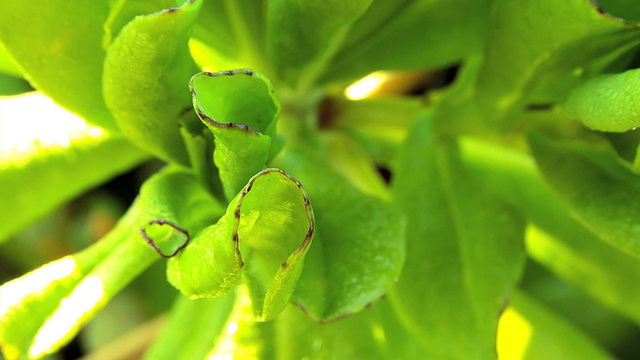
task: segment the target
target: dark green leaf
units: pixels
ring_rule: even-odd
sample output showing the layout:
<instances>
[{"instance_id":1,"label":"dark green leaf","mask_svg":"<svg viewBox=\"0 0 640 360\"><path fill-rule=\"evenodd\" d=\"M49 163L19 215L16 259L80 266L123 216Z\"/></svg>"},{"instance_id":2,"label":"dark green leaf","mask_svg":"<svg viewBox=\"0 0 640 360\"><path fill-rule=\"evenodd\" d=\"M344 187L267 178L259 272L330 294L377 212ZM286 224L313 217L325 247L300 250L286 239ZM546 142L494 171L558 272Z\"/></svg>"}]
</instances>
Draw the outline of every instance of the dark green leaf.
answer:
<instances>
[{"instance_id":1,"label":"dark green leaf","mask_svg":"<svg viewBox=\"0 0 640 360\"><path fill-rule=\"evenodd\" d=\"M458 149L455 141L435 139L429 119L420 119L400 154L394 185L395 198L407 217L407 259L399 282L388 296L397 309L401 318L425 346L425 355L437 358L475 358L482 359L494 357L495 336L499 315L510 291L519 277L524 261L523 231L524 225L520 218L511 208L477 188L460 165Z\"/></svg>"},{"instance_id":2,"label":"dark green leaf","mask_svg":"<svg viewBox=\"0 0 640 360\"><path fill-rule=\"evenodd\" d=\"M275 134L280 107L280 103L272 84L265 76L252 70L244 69L213 73L199 73L191 79L191 89L194 107L200 118L215 136L214 162L219 170L225 195L230 199L237 194L252 176L266 167L266 163L280 148Z\"/></svg>"},{"instance_id":3,"label":"dark green leaf","mask_svg":"<svg viewBox=\"0 0 640 360\"><path fill-rule=\"evenodd\" d=\"M298 283L292 300L301 307L313 318L320 321L330 321L359 311L375 300L384 295L398 277L404 258L404 220L397 210L387 202L363 193L336 172L326 160L327 152L319 148L309 149L290 148L276 161L293 174L303 183L312 201L316 218L316 233L313 246L306 257L304 270Z\"/></svg>"},{"instance_id":4,"label":"dark green leaf","mask_svg":"<svg viewBox=\"0 0 640 360\"><path fill-rule=\"evenodd\" d=\"M629 254L640 258L640 227L638 223L640 216L640 204L635 200L640 194L640 177L636 174L618 158L614 150L601 140L595 141L568 139L554 139L541 133L535 132L530 134L529 139L536 161L546 179L568 206L572 214L586 227L603 240Z\"/></svg>"},{"instance_id":5,"label":"dark green leaf","mask_svg":"<svg viewBox=\"0 0 640 360\"><path fill-rule=\"evenodd\" d=\"M136 145L164 159L185 165L189 164L188 156L179 131L178 122L181 113L189 108L190 101L187 86L189 79L198 69L189 55L188 44L191 29L197 18L202 0L191 0L184 3L181 7L168 9L157 13L137 17L124 27L108 49L104 69L104 93L106 101L124 135Z\"/></svg>"},{"instance_id":6,"label":"dark green leaf","mask_svg":"<svg viewBox=\"0 0 640 360\"><path fill-rule=\"evenodd\" d=\"M92 124L111 130L117 129L113 118L105 105L102 93L102 72L105 52L102 47L103 25L108 15L108 6L106 1L96 1L77 3L62 0L48 1L35 6L31 1L19 0L3 3L0 27L0 42L4 43L10 55L19 63L25 74L34 86L66 108L78 114Z\"/></svg>"},{"instance_id":7,"label":"dark green leaf","mask_svg":"<svg viewBox=\"0 0 640 360\"><path fill-rule=\"evenodd\" d=\"M193 298L222 296L233 289L242 275L252 303L252 315L259 320L268 320L276 316L288 303L303 266L305 255L311 244L314 228L313 214L308 200L299 182L278 169L267 169L254 176L230 204L225 215L215 224L203 230L182 253L169 261L168 272L169 281L186 295Z\"/></svg>"}]
</instances>

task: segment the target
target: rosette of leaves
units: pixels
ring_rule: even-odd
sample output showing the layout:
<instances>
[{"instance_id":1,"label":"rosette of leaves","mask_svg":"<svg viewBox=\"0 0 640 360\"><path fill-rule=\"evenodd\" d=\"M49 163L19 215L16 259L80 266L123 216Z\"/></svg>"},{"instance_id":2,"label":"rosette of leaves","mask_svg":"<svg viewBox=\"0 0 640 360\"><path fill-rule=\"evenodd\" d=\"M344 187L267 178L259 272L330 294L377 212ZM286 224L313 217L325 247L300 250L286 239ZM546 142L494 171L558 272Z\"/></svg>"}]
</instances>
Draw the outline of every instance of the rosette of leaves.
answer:
<instances>
[{"instance_id":1,"label":"rosette of leaves","mask_svg":"<svg viewBox=\"0 0 640 360\"><path fill-rule=\"evenodd\" d=\"M156 296L175 301L157 337L144 350L146 359L223 357L288 359L365 358L489 359L494 358L609 358L622 335L636 331L640 320L638 207L633 196L638 189L638 72L638 7L631 1L474 0L358 1L230 0L101 0L79 3L54 0L41 4L19 0L3 3L0 27L0 91L9 95L30 87L102 130L71 139L65 147L41 146L30 152L0 156L0 241L7 241L26 226L93 187L154 157L166 164L144 182L135 201L114 228L98 242L9 281L0 286L0 347L6 359L40 358L57 351L81 332L102 310L110 317L124 287L150 286L146 304L158 305L153 315L170 310ZM435 92L427 80L427 97L398 96L354 101L341 95L348 84L374 71L420 71L432 74L455 66L454 81ZM128 343L136 343L149 324L141 322ZM36 110L26 107L12 122ZM575 303L589 308L576 316ZM153 264L167 265L158 274ZM168 282L166 293L155 291Z\"/></svg>"}]
</instances>

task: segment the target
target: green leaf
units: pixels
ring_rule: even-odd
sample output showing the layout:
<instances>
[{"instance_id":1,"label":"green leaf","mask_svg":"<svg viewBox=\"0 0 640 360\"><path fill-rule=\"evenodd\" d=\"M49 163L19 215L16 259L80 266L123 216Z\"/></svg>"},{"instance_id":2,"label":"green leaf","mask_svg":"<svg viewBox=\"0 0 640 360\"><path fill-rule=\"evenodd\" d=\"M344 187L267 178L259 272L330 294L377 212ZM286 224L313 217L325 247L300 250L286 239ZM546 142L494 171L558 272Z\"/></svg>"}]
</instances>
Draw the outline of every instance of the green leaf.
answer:
<instances>
[{"instance_id":1,"label":"green leaf","mask_svg":"<svg viewBox=\"0 0 640 360\"><path fill-rule=\"evenodd\" d=\"M223 1L205 1L197 24L194 30L194 37L197 41L197 49L205 50L206 54L202 54L203 66L210 69L224 69L227 64L235 64L228 68L247 66L258 69L265 73L269 73L269 65L266 60L265 21L266 4L264 0L225 0Z\"/></svg>"},{"instance_id":2,"label":"green leaf","mask_svg":"<svg viewBox=\"0 0 640 360\"><path fill-rule=\"evenodd\" d=\"M96 128L88 128L80 119L56 106L40 94L30 94L24 96L0 100L2 111L1 122L5 141L22 140L13 146L8 143L3 143L2 148L13 148L14 151L0 153L0 205L0 242L4 241L30 223L45 215L65 202L114 176L132 168L149 157L121 137L108 135ZM37 121L29 121L26 114L33 117ZM56 126L51 127L49 122L55 122Z\"/></svg>"},{"instance_id":3,"label":"green leaf","mask_svg":"<svg viewBox=\"0 0 640 360\"><path fill-rule=\"evenodd\" d=\"M407 259L399 281L388 297L394 304L401 318L425 346L426 355L436 358L494 358L495 335L499 316L509 293L519 278L524 263L523 222L511 208L478 188L461 166L456 142L451 139L435 139L429 119L421 118L400 153L393 187L397 202L407 216Z\"/></svg>"},{"instance_id":4,"label":"green leaf","mask_svg":"<svg viewBox=\"0 0 640 360\"><path fill-rule=\"evenodd\" d=\"M440 68L451 65L483 49L490 6L490 0L443 0L401 1L393 0L379 1L374 2L353 26L342 47L325 71L323 81L347 80L361 77L375 70Z\"/></svg>"},{"instance_id":5,"label":"green leaf","mask_svg":"<svg viewBox=\"0 0 640 360\"><path fill-rule=\"evenodd\" d=\"M545 181L537 169L532 158L518 152L471 139L465 139L462 143L463 162L470 175L486 189L523 213L536 226L530 226L526 236L527 250L529 255L564 280L576 286L594 298L639 323L640 319L640 289L636 285L640 269L636 259L602 241L570 215L569 211Z\"/></svg>"},{"instance_id":6,"label":"green leaf","mask_svg":"<svg viewBox=\"0 0 640 360\"><path fill-rule=\"evenodd\" d=\"M565 359L611 359L612 357L608 354L591 339L572 325L539 304L535 300L520 292L515 292L510 305L501 316L498 332L498 358L531 360L540 359L560 360Z\"/></svg>"},{"instance_id":7,"label":"green leaf","mask_svg":"<svg viewBox=\"0 0 640 360\"><path fill-rule=\"evenodd\" d=\"M296 176L304 185L313 203L317 226L313 246L306 257L305 266L292 300L317 321L330 321L358 312L385 294L397 278L404 260L404 220L401 215L390 203L363 193L334 170L326 159L328 154L325 149L313 148L289 148L275 162Z\"/></svg>"},{"instance_id":8,"label":"green leaf","mask_svg":"<svg viewBox=\"0 0 640 360\"><path fill-rule=\"evenodd\" d=\"M58 349L73 337L87 321L127 284L160 257L166 249L180 249L189 239L188 231L196 231L205 223L216 216L221 207L212 199L189 173L167 170L151 178L143 185L138 199L124 217L105 238L89 248L75 255L71 255L48 264L22 277L6 283L0 287L0 339L5 356L10 360L20 358L39 358ZM165 232L166 237L161 239L147 236L159 219L166 221L175 221L178 225L170 224L170 228L182 228L185 232Z\"/></svg>"},{"instance_id":9,"label":"green leaf","mask_svg":"<svg viewBox=\"0 0 640 360\"><path fill-rule=\"evenodd\" d=\"M203 230L183 252L168 262L168 280L186 295L193 298L222 296L234 288L242 274L252 303L253 316L259 320L268 320L276 316L288 303L303 266L305 256L311 244L314 228L313 214L307 197L300 183L279 169L267 169L254 176L230 204L225 215L215 224Z\"/></svg>"},{"instance_id":10,"label":"green leaf","mask_svg":"<svg viewBox=\"0 0 640 360\"><path fill-rule=\"evenodd\" d=\"M104 24L104 35L102 43L103 48L107 49L111 44L113 40L126 25L137 16L142 15L150 14L176 5L176 1L172 0L108 0L109 6L109 14Z\"/></svg>"},{"instance_id":11,"label":"green leaf","mask_svg":"<svg viewBox=\"0 0 640 360\"><path fill-rule=\"evenodd\" d=\"M505 0L495 1L490 22L485 60L477 81L476 93L487 114L492 114L493 121L502 122L509 113L520 110L535 102L546 104L558 101L575 85L600 72L602 67L639 44L638 27L613 19L597 9L594 2L582 0L555 1L551 0L531 0L514 2Z\"/></svg>"},{"instance_id":12,"label":"green leaf","mask_svg":"<svg viewBox=\"0 0 640 360\"><path fill-rule=\"evenodd\" d=\"M325 68L329 59L338 50L352 23L359 18L372 2L372 0L342 1L338 0L327 1L309 0L305 1L297 0L276 0L267 2L267 26L266 31L267 55L277 77L290 85L306 87L312 84Z\"/></svg>"},{"instance_id":13,"label":"green leaf","mask_svg":"<svg viewBox=\"0 0 640 360\"><path fill-rule=\"evenodd\" d=\"M423 100L417 98L372 98L354 101L339 98L335 99L329 98L324 106L328 109L326 119L321 120L328 122L328 126L344 132L361 143L377 162L386 165L390 164L395 157L396 150L403 142L409 130L417 117L423 110Z\"/></svg>"},{"instance_id":14,"label":"green leaf","mask_svg":"<svg viewBox=\"0 0 640 360\"><path fill-rule=\"evenodd\" d=\"M35 6L31 1L19 0L3 4L3 19L0 23L0 40L6 47L10 55L18 63L33 86L52 98L58 103L82 117L92 124L111 130L118 130L114 120L106 106L102 94L102 72L105 53L102 47L103 25L108 15L108 7L105 1L95 1L78 4L62 0L50 1Z\"/></svg>"},{"instance_id":15,"label":"green leaf","mask_svg":"<svg viewBox=\"0 0 640 360\"><path fill-rule=\"evenodd\" d=\"M601 140L595 141L568 139L555 139L538 132L532 132L529 137L529 142L537 163L546 179L569 208L572 214L586 227L599 237L613 246L635 257L640 257L640 228L637 223L640 218L640 203L634 200L640 195L640 177L618 158L614 150Z\"/></svg>"},{"instance_id":16,"label":"green leaf","mask_svg":"<svg viewBox=\"0 0 640 360\"><path fill-rule=\"evenodd\" d=\"M620 74L605 75L595 78L572 90L561 109L569 116L581 122L590 129L602 131L623 132L633 129L640 125L640 106L637 101L640 96L640 70L630 70Z\"/></svg>"},{"instance_id":17,"label":"green leaf","mask_svg":"<svg viewBox=\"0 0 640 360\"><path fill-rule=\"evenodd\" d=\"M188 44L191 29L197 18L202 1L191 0L178 7L147 15L137 17L122 29L107 51L104 68L104 94L106 102L123 134L135 144L166 160L188 165L188 156L179 131L178 121L181 113L190 107L189 94L186 87L190 77L198 70L189 53Z\"/></svg>"},{"instance_id":18,"label":"green leaf","mask_svg":"<svg viewBox=\"0 0 640 360\"><path fill-rule=\"evenodd\" d=\"M16 62L11 56L5 46L1 41L0 44L0 72L9 75L16 77L22 77L22 71L19 66Z\"/></svg>"},{"instance_id":19,"label":"green leaf","mask_svg":"<svg viewBox=\"0 0 640 360\"><path fill-rule=\"evenodd\" d=\"M280 103L272 84L264 75L248 69L211 73L199 73L192 78L190 86L193 98L193 105L199 117L215 136L214 164L218 167L225 195L230 199L237 194L252 176L266 167L266 163L280 148L275 134L280 108Z\"/></svg>"},{"instance_id":20,"label":"green leaf","mask_svg":"<svg viewBox=\"0 0 640 360\"><path fill-rule=\"evenodd\" d=\"M204 359L208 353L215 345L218 339L224 331L227 320L233 309L235 296L231 294L224 297L209 299L191 299L181 296L177 299L165 326L161 333L156 339L153 344L145 353L143 358L149 360L179 360Z\"/></svg>"}]
</instances>

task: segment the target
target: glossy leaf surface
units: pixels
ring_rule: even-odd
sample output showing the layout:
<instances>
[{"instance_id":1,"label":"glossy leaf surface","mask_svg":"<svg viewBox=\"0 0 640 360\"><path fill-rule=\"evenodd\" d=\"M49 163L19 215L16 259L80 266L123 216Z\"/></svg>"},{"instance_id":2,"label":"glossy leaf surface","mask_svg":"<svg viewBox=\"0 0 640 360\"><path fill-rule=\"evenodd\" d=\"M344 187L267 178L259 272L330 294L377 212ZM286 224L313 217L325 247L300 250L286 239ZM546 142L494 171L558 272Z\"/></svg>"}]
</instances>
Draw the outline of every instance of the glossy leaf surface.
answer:
<instances>
[{"instance_id":1,"label":"glossy leaf surface","mask_svg":"<svg viewBox=\"0 0 640 360\"><path fill-rule=\"evenodd\" d=\"M511 208L479 189L461 167L456 144L450 140L437 140L427 119L420 119L399 156L394 189L396 200L407 218L407 260L398 284L388 296L397 309L402 320L423 343L427 354L436 358L494 358L495 336L499 315L510 292L518 279L524 263L523 222ZM448 273L446 277L439 277L443 273Z\"/></svg>"},{"instance_id":2,"label":"glossy leaf surface","mask_svg":"<svg viewBox=\"0 0 640 360\"><path fill-rule=\"evenodd\" d=\"M535 159L543 174L560 197L565 201L571 212L582 224L608 243L637 258L640 257L640 229L637 225L640 214L640 203L634 200L640 195L640 176L632 172L630 168L621 162L614 150L600 139L592 141L585 140L557 139L535 132L529 138Z\"/></svg>"},{"instance_id":3,"label":"glossy leaf surface","mask_svg":"<svg viewBox=\"0 0 640 360\"><path fill-rule=\"evenodd\" d=\"M186 85L197 69L188 52L188 41L191 29L197 18L202 1L191 0L184 3L181 7L168 9L157 13L137 17L124 27L108 49L104 67L104 94L106 102L123 134L135 144L166 160L187 165L189 160L179 132L178 122L181 113L189 108L190 101Z\"/></svg>"},{"instance_id":4,"label":"glossy leaf surface","mask_svg":"<svg viewBox=\"0 0 640 360\"><path fill-rule=\"evenodd\" d=\"M13 147L8 143L0 144L4 148L14 148L15 152L4 150L0 155L0 235L0 242L4 241L27 225L45 215L72 198L114 176L130 169L149 157L121 137L108 135L96 128L90 128L82 123L80 119L56 106L40 94L33 94L0 100L0 107L3 111L0 122L5 130L4 140L17 142ZM23 118L27 114L34 115L35 121L29 121ZM53 126L47 121L58 122L57 126ZM11 130L19 128L21 123L23 131Z\"/></svg>"},{"instance_id":5,"label":"glossy leaf surface","mask_svg":"<svg viewBox=\"0 0 640 360\"><path fill-rule=\"evenodd\" d=\"M95 1L77 4L66 1L49 1L35 6L31 1L12 1L2 5L3 20L0 24L0 40L6 47L9 53L19 64L35 87L64 107L78 114L92 124L111 130L117 129L114 119L107 109L102 94L102 73L105 51L102 47L103 25L108 15L108 7L105 1Z\"/></svg>"},{"instance_id":6,"label":"glossy leaf surface","mask_svg":"<svg viewBox=\"0 0 640 360\"><path fill-rule=\"evenodd\" d=\"M307 255L304 269L292 299L298 305L314 319L321 321L331 321L359 311L385 294L397 278L404 260L404 220L398 211L386 201L363 193L338 173L320 155L326 150L290 148L275 162L285 168L304 184L312 202L316 219L316 232L313 246Z\"/></svg>"},{"instance_id":7,"label":"glossy leaf surface","mask_svg":"<svg viewBox=\"0 0 640 360\"><path fill-rule=\"evenodd\" d=\"M309 201L299 182L278 169L267 169L254 176L230 204L225 215L215 224L203 230L182 253L169 261L168 272L169 281L186 295L193 298L222 296L234 288L242 276L252 303L252 314L259 320L268 320L278 314L288 303L303 266L306 253L311 245L314 229L313 215Z\"/></svg>"},{"instance_id":8,"label":"glossy leaf surface","mask_svg":"<svg viewBox=\"0 0 640 360\"><path fill-rule=\"evenodd\" d=\"M215 138L214 162L219 170L224 192L228 199L234 197L253 175L265 168L267 162L278 150L275 132L280 108L280 102L270 81L263 75L251 70L245 69L214 73L199 73L192 78L190 86L195 110L200 118L211 131Z\"/></svg>"},{"instance_id":9,"label":"glossy leaf surface","mask_svg":"<svg viewBox=\"0 0 640 360\"><path fill-rule=\"evenodd\" d=\"M605 75L595 78L572 90L567 100L563 105L563 112L579 121L591 129L602 131L622 132L634 129L640 125L640 106L637 101L640 96L640 70L629 70L621 74Z\"/></svg>"}]
</instances>

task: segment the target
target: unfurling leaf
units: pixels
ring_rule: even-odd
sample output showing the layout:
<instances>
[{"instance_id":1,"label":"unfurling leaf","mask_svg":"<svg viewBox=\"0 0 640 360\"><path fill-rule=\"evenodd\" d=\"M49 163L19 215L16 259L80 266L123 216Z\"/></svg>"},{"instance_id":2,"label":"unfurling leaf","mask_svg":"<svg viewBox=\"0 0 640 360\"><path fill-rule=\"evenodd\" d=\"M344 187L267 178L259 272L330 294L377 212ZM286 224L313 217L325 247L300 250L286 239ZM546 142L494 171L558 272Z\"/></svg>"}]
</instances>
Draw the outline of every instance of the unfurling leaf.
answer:
<instances>
[{"instance_id":1,"label":"unfurling leaf","mask_svg":"<svg viewBox=\"0 0 640 360\"><path fill-rule=\"evenodd\" d=\"M211 73L200 73L193 76L190 84L194 107L199 117L215 136L214 162L218 168L225 194L229 200L241 189L252 176L266 167L266 163L280 149L275 132L280 109L280 103L272 84L265 76L252 70L245 69Z\"/></svg>"},{"instance_id":2,"label":"unfurling leaf","mask_svg":"<svg viewBox=\"0 0 640 360\"><path fill-rule=\"evenodd\" d=\"M257 320L267 320L276 316L288 303L303 266L305 256L310 246L314 231L314 219L309 201L300 183L279 169L266 169L255 175L231 202L225 215L215 224L206 228L195 237L187 248L168 262L168 280L186 295L194 298L223 296L235 287L242 276L252 303L253 314Z\"/></svg>"}]
</instances>

